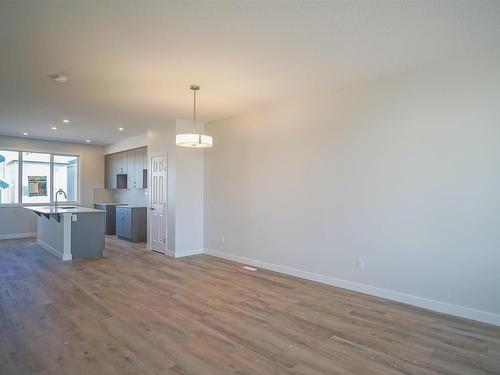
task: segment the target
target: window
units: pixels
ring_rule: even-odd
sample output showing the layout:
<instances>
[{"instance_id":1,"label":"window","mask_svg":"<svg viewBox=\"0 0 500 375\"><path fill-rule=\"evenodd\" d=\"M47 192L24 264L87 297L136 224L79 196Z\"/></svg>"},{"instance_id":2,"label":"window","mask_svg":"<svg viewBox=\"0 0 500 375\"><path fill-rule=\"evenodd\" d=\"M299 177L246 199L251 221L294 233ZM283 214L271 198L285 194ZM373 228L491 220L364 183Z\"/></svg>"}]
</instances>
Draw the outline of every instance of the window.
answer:
<instances>
[{"instance_id":1,"label":"window","mask_svg":"<svg viewBox=\"0 0 500 375\"><path fill-rule=\"evenodd\" d=\"M58 201L79 202L79 156L69 155L58 155L46 153L0 150L0 205L33 204L50 204L55 202L56 193L60 188L66 193L67 199L62 194L58 195Z\"/></svg>"},{"instance_id":2,"label":"window","mask_svg":"<svg viewBox=\"0 0 500 375\"><path fill-rule=\"evenodd\" d=\"M78 157L74 156L68 156L54 155L54 190L53 188L54 196L54 201L56 192L61 188L67 195L67 200L62 194L58 196L58 201L77 201L78 193Z\"/></svg>"},{"instance_id":3,"label":"window","mask_svg":"<svg viewBox=\"0 0 500 375\"><path fill-rule=\"evenodd\" d=\"M50 164L51 155L49 154L23 152L22 157L22 202L27 204L34 203L50 203L51 200L49 195L51 183L50 168L51 162Z\"/></svg>"},{"instance_id":4,"label":"window","mask_svg":"<svg viewBox=\"0 0 500 375\"><path fill-rule=\"evenodd\" d=\"M15 204L19 202L19 153L15 151L8 151L0 150L0 204Z\"/></svg>"}]
</instances>

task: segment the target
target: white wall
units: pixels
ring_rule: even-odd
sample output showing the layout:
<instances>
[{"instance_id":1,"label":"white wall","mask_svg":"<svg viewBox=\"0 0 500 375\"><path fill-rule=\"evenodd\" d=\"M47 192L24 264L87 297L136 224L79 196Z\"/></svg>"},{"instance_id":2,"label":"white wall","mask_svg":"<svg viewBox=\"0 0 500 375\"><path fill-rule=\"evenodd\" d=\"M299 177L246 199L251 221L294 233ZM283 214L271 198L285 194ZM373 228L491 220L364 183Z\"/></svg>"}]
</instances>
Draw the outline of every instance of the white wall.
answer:
<instances>
[{"instance_id":1,"label":"white wall","mask_svg":"<svg viewBox=\"0 0 500 375\"><path fill-rule=\"evenodd\" d=\"M92 208L93 202L93 188L102 188L104 185L104 147L98 146L77 144L62 142L55 142L14 137L0 136L0 149L16 149L25 151L58 153L80 155L81 169L81 177L82 184L81 199L82 205ZM23 234L36 232L36 217L33 213L18 207L10 207L12 208L0 207L0 238L10 237Z\"/></svg>"},{"instance_id":2,"label":"white wall","mask_svg":"<svg viewBox=\"0 0 500 375\"><path fill-rule=\"evenodd\" d=\"M205 247L216 254L342 286L500 325L500 216L500 73L498 56L479 56L473 60L459 60L335 93L326 91L286 102L263 111L209 124L206 129L213 135L217 146L205 154ZM367 262L365 271L355 271L357 256Z\"/></svg>"},{"instance_id":3,"label":"white wall","mask_svg":"<svg viewBox=\"0 0 500 375\"><path fill-rule=\"evenodd\" d=\"M201 251L203 248L203 157L204 153L202 149L194 149L190 148L176 147L176 252L182 252ZM180 119L176 119L176 128L177 134L185 132L192 133L192 122ZM203 132L203 123L197 123L197 128Z\"/></svg>"},{"instance_id":4,"label":"white wall","mask_svg":"<svg viewBox=\"0 0 500 375\"><path fill-rule=\"evenodd\" d=\"M28 236L33 236L37 230L37 224L36 217L33 213L21 208L15 207L0 207L0 239L16 238L20 238Z\"/></svg>"},{"instance_id":5,"label":"white wall","mask_svg":"<svg viewBox=\"0 0 500 375\"><path fill-rule=\"evenodd\" d=\"M147 133L143 133L145 134L141 134L125 138L105 147L105 155L124 151L132 149L146 146L148 142L148 137Z\"/></svg>"},{"instance_id":6,"label":"white wall","mask_svg":"<svg viewBox=\"0 0 500 375\"><path fill-rule=\"evenodd\" d=\"M175 134L190 129L192 125L187 120L175 119L166 122L160 126L150 128L148 132L148 161L154 156L166 155L168 159L167 206L167 248L178 256L182 255L203 249L203 150L186 149L175 146ZM202 123L196 125L203 129Z\"/></svg>"},{"instance_id":7,"label":"white wall","mask_svg":"<svg viewBox=\"0 0 500 375\"><path fill-rule=\"evenodd\" d=\"M170 120L156 127L151 127L148 131L148 169L150 172L150 162L152 157L157 156L167 156L167 221L167 249L175 253L175 223L176 201L176 182L176 169L175 136L176 129L175 120ZM147 190L150 191L150 183Z\"/></svg>"}]
</instances>

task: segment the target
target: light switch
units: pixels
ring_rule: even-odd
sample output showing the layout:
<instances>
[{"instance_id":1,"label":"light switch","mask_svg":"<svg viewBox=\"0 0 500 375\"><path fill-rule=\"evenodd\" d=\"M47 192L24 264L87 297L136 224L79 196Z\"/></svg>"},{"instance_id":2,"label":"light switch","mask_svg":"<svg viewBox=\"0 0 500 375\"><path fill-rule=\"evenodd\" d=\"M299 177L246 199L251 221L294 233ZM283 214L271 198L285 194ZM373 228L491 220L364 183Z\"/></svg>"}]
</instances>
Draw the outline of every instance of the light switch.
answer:
<instances>
[{"instance_id":1,"label":"light switch","mask_svg":"<svg viewBox=\"0 0 500 375\"><path fill-rule=\"evenodd\" d=\"M72 215L72 221L76 222L77 220L77 215Z\"/></svg>"}]
</instances>

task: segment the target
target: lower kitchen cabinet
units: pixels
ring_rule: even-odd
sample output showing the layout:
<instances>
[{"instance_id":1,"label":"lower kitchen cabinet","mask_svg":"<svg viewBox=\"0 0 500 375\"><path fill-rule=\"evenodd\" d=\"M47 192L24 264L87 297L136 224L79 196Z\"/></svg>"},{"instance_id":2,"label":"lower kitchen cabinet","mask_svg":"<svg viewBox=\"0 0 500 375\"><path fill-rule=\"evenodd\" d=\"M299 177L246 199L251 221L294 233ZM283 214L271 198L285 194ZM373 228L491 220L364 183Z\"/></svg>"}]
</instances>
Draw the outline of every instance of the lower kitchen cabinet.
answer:
<instances>
[{"instance_id":1,"label":"lower kitchen cabinet","mask_svg":"<svg viewBox=\"0 0 500 375\"><path fill-rule=\"evenodd\" d=\"M106 221L105 219L106 225L106 235L115 235L116 231L116 204L95 203L94 206L95 209L99 209L106 210Z\"/></svg>"},{"instance_id":2,"label":"lower kitchen cabinet","mask_svg":"<svg viewBox=\"0 0 500 375\"><path fill-rule=\"evenodd\" d=\"M147 207L133 207L128 206L124 207L116 207L116 234L119 238L134 242L142 242L146 241L146 237L147 227L146 223Z\"/></svg>"}]
</instances>

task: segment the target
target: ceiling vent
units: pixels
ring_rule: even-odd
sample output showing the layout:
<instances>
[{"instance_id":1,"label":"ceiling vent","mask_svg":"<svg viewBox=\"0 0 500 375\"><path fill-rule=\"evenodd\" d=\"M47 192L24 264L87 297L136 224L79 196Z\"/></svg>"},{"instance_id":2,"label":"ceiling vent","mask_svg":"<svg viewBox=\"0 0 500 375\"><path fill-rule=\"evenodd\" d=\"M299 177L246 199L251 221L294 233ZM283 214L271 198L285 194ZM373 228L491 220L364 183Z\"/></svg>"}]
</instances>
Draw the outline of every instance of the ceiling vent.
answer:
<instances>
[{"instance_id":1,"label":"ceiling vent","mask_svg":"<svg viewBox=\"0 0 500 375\"><path fill-rule=\"evenodd\" d=\"M51 74L49 75L48 76L49 80L59 83L64 83L67 81L67 77L63 75L57 74Z\"/></svg>"}]
</instances>

